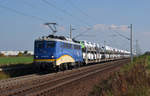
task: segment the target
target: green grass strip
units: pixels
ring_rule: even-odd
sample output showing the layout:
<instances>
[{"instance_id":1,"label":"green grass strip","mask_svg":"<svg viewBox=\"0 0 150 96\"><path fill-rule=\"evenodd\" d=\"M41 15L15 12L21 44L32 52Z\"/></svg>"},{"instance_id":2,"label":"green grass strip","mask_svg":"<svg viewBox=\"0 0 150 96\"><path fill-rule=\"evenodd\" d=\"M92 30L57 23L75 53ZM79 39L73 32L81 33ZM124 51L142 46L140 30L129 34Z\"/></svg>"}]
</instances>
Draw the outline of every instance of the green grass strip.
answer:
<instances>
[{"instance_id":1,"label":"green grass strip","mask_svg":"<svg viewBox=\"0 0 150 96\"><path fill-rule=\"evenodd\" d=\"M33 57L31 56L27 56L25 57L0 57L0 66L6 65L5 66L7 65L16 64L21 64L32 63L33 61Z\"/></svg>"}]
</instances>

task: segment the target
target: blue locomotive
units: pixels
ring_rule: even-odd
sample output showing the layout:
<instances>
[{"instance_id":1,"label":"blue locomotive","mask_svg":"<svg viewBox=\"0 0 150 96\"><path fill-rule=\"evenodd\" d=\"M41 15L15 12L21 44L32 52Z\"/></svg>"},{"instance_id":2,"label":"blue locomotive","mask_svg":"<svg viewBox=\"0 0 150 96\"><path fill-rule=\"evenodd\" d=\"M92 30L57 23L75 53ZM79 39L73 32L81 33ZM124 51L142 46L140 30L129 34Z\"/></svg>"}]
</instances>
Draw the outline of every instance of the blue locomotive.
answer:
<instances>
[{"instance_id":1,"label":"blue locomotive","mask_svg":"<svg viewBox=\"0 0 150 96\"><path fill-rule=\"evenodd\" d=\"M82 49L80 44L72 41L71 39L68 39L62 36L57 36L51 35L49 36L40 38L36 40L35 39L34 52L34 64L40 68L41 69L52 69L50 70L59 69L65 69L72 68L72 67L77 65L79 64L83 64L80 62L83 62Z\"/></svg>"},{"instance_id":2,"label":"blue locomotive","mask_svg":"<svg viewBox=\"0 0 150 96\"><path fill-rule=\"evenodd\" d=\"M35 39L34 52L34 64L40 69L47 70L45 69L52 70L56 70L56 71L61 70L72 69L73 67L77 67L87 64L99 63L98 62L114 60L122 58L126 58L130 57L130 52L123 50L121 50L107 46L101 46L98 44L85 41L78 41L68 38L62 37L64 36L60 36L48 35L50 36L43 37L36 40Z\"/></svg>"}]
</instances>

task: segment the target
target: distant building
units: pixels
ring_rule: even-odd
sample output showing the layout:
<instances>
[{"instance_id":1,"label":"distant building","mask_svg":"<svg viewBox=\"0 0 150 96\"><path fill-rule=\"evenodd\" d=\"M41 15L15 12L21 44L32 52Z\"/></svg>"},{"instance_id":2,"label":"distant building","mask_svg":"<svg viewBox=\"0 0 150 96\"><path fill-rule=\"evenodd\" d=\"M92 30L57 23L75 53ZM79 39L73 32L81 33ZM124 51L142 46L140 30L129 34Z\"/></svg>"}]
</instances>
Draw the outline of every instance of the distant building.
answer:
<instances>
[{"instance_id":1,"label":"distant building","mask_svg":"<svg viewBox=\"0 0 150 96\"><path fill-rule=\"evenodd\" d=\"M35 52L31 51L26 52L31 55L34 55L34 53Z\"/></svg>"},{"instance_id":2,"label":"distant building","mask_svg":"<svg viewBox=\"0 0 150 96\"><path fill-rule=\"evenodd\" d=\"M6 56L17 56L20 52L23 53L26 51L0 51L0 54L2 54ZM32 51L27 51L27 54L34 55L34 52Z\"/></svg>"}]
</instances>

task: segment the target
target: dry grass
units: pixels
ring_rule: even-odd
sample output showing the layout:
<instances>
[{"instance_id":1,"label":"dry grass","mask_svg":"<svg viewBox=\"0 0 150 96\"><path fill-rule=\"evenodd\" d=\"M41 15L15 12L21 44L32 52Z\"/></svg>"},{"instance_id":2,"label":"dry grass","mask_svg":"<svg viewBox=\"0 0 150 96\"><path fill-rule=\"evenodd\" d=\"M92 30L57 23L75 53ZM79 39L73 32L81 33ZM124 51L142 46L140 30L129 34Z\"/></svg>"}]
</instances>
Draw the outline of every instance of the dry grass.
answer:
<instances>
[{"instance_id":1,"label":"dry grass","mask_svg":"<svg viewBox=\"0 0 150 96\"><path fill-rule=\"evenodd\" d=\"M104 80L94 87L92 92L88 95L91 96L149 96L150 92L150 76L148 72L147 74L147 70L150 70L150 56L141 56L137 58L136 57L132 64L128 64L123 67L120 71L121 72L113 73L115 74L111 76L106 80Z\"/></svg>"},{"instance_id":2,"label":"dry grass","mask_svg":"<svg viewBox=\"0 0 150 96\"><path fill-rule=\"evenodd\" d=\"M2 79L6 79L11 77L7 74L3 72L0 72L0 80Z\"/></svg>"}]
</instances>

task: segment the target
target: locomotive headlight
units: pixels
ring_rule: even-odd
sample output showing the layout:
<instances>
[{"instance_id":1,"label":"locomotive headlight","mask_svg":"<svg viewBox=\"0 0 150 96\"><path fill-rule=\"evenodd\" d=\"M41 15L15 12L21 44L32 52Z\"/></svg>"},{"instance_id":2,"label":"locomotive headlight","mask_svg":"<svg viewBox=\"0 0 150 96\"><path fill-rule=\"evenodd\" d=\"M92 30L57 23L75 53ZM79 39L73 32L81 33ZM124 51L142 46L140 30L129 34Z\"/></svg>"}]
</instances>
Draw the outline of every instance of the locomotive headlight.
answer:
<instances>
[{"instance_id":1,"label":"locomotive headlight","mask_svg":"<svg viewBox=\"0 0 150 96\"><path fill-rule=\"evenodd\" d=\"M52 56L50 57L54 58L54 56Z\"/></svg>"}]
</instances>

